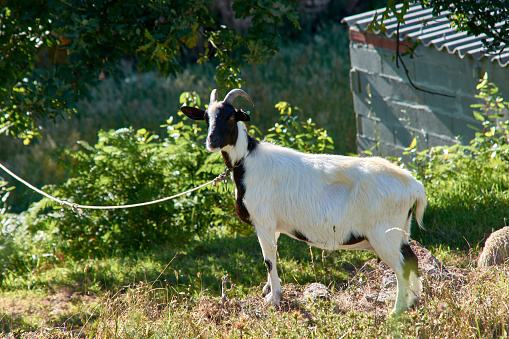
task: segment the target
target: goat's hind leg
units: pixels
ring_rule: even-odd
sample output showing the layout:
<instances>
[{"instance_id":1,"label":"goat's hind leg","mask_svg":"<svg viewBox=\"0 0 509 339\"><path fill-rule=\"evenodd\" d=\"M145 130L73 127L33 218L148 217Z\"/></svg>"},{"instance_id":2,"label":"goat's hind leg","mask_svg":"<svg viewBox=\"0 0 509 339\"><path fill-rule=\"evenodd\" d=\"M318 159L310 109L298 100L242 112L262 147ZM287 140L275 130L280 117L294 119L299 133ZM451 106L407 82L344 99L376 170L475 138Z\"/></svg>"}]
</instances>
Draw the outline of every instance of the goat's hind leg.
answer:
<instances>
[{"instance_id":1,"label":"goat's hind leg","mask_svg":"<svg viewBox=\"0 0 509 339\"><path fill-rule=\"evenodd\" d=\"M404 311L413 305L416 299L419 299L422 287L419 277L418 268L418 259L410 247L407 241L400 246L400 252L402 259L399 263L387 264L394 269L397 279L397 297L395 306L392 312L397 315Z\"/></svg>"},{"instance_id":2,"label":"goat's hind leg","mask_svg":"<svg viewBox=\"0 0 509 339\"><path fill-rule=\"evenodd\" d=\"M388 266L392 268L396 275L397 281L397 295L395 305L392 314L400 314L411 306L415 300L420 297L421 287L418 270L418 261L417 257L411 249L406 239L399 240L389 237L381 237L375 240L369 239L377 254ZM389 247L388 244L394 244ZM398 246L395 244L402 244Z\"/></svg>"},{"instance_id":3,"label":"goat's hind leg","mask_svg":"<svg viewBox=\"0 0 509 339\"><path fill-rule=\"evenodd\" d=\"M401 252L403 256L403 269L404 277L409 283L410 290L409 291L408 301L408 305L412 306L415 302L415 301L420 299L421 297L422 286L418 269L418 258L412 250L408 242L401 244L400 252Z\"/></svg>"}]
</instances>

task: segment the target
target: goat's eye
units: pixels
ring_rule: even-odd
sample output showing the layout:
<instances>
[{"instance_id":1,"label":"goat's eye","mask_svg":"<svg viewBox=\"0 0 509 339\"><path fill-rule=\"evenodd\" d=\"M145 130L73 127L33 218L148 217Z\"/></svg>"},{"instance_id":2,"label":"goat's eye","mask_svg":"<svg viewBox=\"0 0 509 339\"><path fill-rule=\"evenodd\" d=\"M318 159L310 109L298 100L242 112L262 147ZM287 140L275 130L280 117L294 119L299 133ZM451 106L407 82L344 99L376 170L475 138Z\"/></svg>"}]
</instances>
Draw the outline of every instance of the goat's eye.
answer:
<instances>
[{"instance_id":1,"label":"goat's eye","mask_svg":"<svg viewBox=\"0 0 509 339\"><path fill-rule=\"evenodd\" d=\"M235 116L233 114L230 118L231 121L234 121L235 120Z\"/></svg>"}]
</instances>

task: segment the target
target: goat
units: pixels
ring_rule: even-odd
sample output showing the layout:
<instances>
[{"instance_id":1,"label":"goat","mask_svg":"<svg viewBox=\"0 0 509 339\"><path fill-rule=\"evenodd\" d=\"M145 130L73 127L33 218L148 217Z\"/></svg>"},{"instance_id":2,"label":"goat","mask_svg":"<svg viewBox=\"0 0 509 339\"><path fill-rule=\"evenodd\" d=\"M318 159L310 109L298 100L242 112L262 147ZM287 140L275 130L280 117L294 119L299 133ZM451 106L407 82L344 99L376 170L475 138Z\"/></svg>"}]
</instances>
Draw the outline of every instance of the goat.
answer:
<instances>
[{"instance_id":1,"label":"goat","mask_svg":"<svg viewBox=\"0 0 509 339\"><path fill-rule=\"evenodd\" d=\"M257 140L248 134L244 122L250 120L250 116L242 110L233 107L232 102L238 96L244 97L254 106L248 94L240 89L234 89L227 94L223 101L218 101L216 89L212 91L208 108L204 110L186 106L181 107L181 111L192 120L205 120L208 126L206 146L211 153L221 151L224 163L232 172L232 178L235 184L235 209L239 219L253 226L259 240L268 274L267 284L263 288L262 294L267 302L279 306L282 290L276 267L277 240L281 233L305 242L309 245L329 250L343 249L370 250L394 270L397 277L397 298L393 311L396 315L407 309L420 295L422 289L418 271L418 260L408 244L411 219L414 213L420 228L426 203L424 186L408 172L379 157L362 158L334 155L306 154L271 143Z\"/></svg>"}]
</instances>

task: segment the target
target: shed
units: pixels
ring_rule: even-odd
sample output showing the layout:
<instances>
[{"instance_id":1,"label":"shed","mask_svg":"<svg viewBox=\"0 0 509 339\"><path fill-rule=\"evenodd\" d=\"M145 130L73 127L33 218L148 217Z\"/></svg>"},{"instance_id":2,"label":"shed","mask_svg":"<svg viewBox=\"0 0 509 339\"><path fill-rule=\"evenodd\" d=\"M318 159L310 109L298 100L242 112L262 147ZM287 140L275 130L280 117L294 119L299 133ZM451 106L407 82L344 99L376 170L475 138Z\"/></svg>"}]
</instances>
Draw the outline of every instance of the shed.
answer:
<instances>
[{"instance_id":1,"label":"shed","mask_svg":"<svg viewBox=\"0 0 509 339\"><path fill-rule=\"evenodd\" d=\"M417 137L419 150L441 145L450 145L460 142L466 145L475 135L475 131L467 125L480 126L480 122L474 119L471 104L480 102L475 98L477 82L487 72L490 80L499 87L501 95L509 100L509 48L500 55L490 55L485 52L481 41L482 35L478 37L454 30L447 16L448 12L434 18L431 9L424 8L419 4L412 4L405 16L405 23L400 24L399 51L403 53L406 47L418 44L413 57L403 57L410 78L417 87L444 95L426 93L413 88L402 66L398 67L393 59L397 48L397 20L392 16L384 21L388 30L384 33L368 33L367 28L377 12L379 18L386 8L347 17L342 20L349 26L351 64L350 81L357 121L357 141L358 151L371 150L377 155L378 141L382 155L401 156L402 151Z\"/></svg>"}]
</instances>

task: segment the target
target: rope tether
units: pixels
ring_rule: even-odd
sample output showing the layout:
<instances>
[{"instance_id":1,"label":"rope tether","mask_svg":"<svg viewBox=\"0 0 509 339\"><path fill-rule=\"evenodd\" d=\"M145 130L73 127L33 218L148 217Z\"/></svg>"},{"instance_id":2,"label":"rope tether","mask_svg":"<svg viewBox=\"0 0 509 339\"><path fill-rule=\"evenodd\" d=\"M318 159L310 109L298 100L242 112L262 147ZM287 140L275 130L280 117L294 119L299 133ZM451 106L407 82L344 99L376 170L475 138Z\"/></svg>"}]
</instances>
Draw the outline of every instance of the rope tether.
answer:
<instances>
[{"instance_id":1,"label":"rope tether","mask_svg":"<svg viewBox=\"0 0 509 339\"><path fill-rule=\"evenodd\" d=\"M231 170L227 167L224 172L219 175L214 179L206 183L194 188L184 192L171 196L152 201L134 204L127 205L107 206L92 206L82 205L65 201L52 196L35 187L18 176L12 172L0 163L0 167L7 173L15 179L22 183L36 192L48 198L49 199L59 203L59 204L71 207L74 212L81 214L83 209L94 209L98 210L117 209L124 209L145 206L162 202L173 199L200 189L211 184L215 186L219 183L227 179L228 174Z\"/></svg>"}]
</instances>

